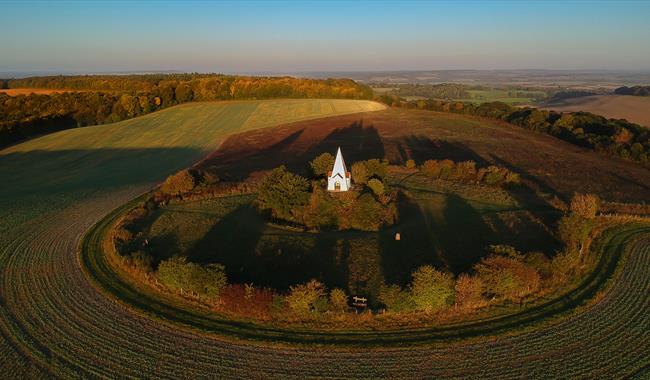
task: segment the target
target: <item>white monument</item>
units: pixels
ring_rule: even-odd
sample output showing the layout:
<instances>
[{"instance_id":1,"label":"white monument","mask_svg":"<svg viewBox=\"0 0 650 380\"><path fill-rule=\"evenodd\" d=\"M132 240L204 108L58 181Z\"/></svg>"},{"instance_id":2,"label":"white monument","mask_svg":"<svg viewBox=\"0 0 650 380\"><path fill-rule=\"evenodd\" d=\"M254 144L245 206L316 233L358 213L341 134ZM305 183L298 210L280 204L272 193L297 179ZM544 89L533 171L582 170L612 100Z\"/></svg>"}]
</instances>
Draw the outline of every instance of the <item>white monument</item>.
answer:
<instances>
[{"instance_id":1,"label":"white monument","mask_svg":"<svg viewBox=\"0 0 650 380\"><path fill-rule=\"evenodd\" d=\"M327 190L330 191L337 192L348 191L351 187L351 174L347 170L341 151L339 146L336 156L334 164L332 171L328 173L328 183Z\"/></svg>"}]
</instances>

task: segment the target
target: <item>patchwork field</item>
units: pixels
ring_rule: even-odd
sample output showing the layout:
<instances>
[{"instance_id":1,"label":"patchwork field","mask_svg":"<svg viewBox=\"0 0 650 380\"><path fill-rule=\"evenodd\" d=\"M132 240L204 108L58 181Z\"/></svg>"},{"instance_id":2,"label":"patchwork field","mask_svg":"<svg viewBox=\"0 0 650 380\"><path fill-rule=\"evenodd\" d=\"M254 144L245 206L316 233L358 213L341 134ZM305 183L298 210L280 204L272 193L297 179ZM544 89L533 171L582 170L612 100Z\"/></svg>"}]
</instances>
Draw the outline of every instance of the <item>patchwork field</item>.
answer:
<instances>
[{"instance_id":1,"label":"patchwork field","mask_svg":"<svg viewBox=\"0 0 650 380\"><path fill-rule=\"evenodd\" d=\"M650 127L650 97L646 97L626 95L598 95L594 96L579 97L560 100L555 102L541 103L536 107L553 110L567 112L585 111L611 118L622 119L648 127Z\"/></svg>"},{"instance_id":2,"label":"patchwork field","mask_svg":"<svg viewBox=\"0 0 650 380\"><path fill-rule=\"evenodd\" d=\"M188 104L116 124L59 132L0 151L0 288L0 366L8 378L224 377L277 378L333 377L408 377L415 372L423 377L582 378L645 377L649 363L647 334L650 282L650 233L646 225L632 226L610 232L598 245L603 254L601 270L574 294L557 303L500 324L501 331L555 308L563 309L590 299L621 262L612 284L596 303L564 322L495 339L446 342L451 335L458 338L484 327L480 323L467 330L444 329L370 336L377 344L403 345L391 348L323 348L237 341L169 325L174 318L200 318L160 304L148 304L150 314L165 315L166 323L113 300L90 284L79 263L78 250L81 236L107 213L155 185L167 175L189 165L215 149L231 134L252 129L225 142L205 164L217 172L235 177L278 164L281 155L297 168L317 149L330 151L339 145L361 159L382 153L394 161L446 157L509 164L525 173L525 179L538 190L551 189L567 196L574 191L593 191L613 200L647 198L648 168L587 152L545 136L535 135L516 128L458 116L403 110L351 115L285 125L267 135L252 128L348 112L377 110L382 107L370 102L319 100ZM355 341L352 335L323 334L304 338L317 342ZM254 330L271 341L291 342L292 337L270 330ZM209 326L218 333L227 322L212 319ZM575 176L594 176L585 190ZM143 302L140 294L127 292L128 302ZM228 326L246 336L247 325ZM255 154L247 154L246 143L255 145ZM403 347L412 342L420 345Z\"/></svg>"}]
</instances>

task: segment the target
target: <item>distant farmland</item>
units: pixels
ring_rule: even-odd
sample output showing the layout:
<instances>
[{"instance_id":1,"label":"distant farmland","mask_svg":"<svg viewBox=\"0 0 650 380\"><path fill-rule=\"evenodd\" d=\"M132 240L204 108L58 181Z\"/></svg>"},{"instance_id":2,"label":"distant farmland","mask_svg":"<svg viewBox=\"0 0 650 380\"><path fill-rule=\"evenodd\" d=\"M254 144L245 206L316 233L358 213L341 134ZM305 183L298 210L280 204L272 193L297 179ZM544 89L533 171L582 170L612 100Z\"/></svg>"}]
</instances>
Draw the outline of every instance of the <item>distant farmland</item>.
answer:
<instances>
[{"instance_id":1,"label":"distant farmland","mask_svg":"<svg viewBox=\"0 0 650 380\"><path fill-rule=\"evenodd\" d=\"M646 97L623 95L596 95L592 96L580 97L565 99L547 103L542 103L538 105L539 108L570 112L583 111L590 112L610 118L625 119L631 122L650 127L650 97Z\"/></svg>"}]
</instances>

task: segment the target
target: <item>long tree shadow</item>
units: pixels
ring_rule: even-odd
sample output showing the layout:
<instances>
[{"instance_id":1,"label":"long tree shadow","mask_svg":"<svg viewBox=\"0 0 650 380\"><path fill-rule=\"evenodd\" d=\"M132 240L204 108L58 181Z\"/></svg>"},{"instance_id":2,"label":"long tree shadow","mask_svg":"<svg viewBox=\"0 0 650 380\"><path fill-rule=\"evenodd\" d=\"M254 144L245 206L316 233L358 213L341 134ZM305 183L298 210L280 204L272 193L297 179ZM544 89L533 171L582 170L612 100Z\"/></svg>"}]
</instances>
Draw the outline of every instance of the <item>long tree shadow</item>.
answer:
<instances>
[{"instance_id":1,"label":"long tree shadow","mask_svg":"<svg viewBox=\"0 0 650 380\"><path fill-rule=\"evenodd\" d=\"M201 263L219 263L225 265L228 278L235 282L246 282L251 280L247 276L250 269L256 265L255 249L265 226L265 222L252 205L243 205L223 217L212 226L208 232L187 251L187 256L190 261Z\"/></svg>"},{"instance_id":2,"label":"long tree shadow","mask_svg":"<svg viewBox=\"0 0 650 380\"><path fill-rule=\"evenodd\" d=\"M412 135L406 137L391 139L385 142L388 150L390 149L389 159L392 163L399 164L403 164L409 159L413 159L417 165L427 160L436 160L449 159L457 162L470 160L474 161L479 165L486 165L487 161L463 143L443 140L435 140L425 136Z\"/></svg>"},{"instance_id":3,"label":"long tree shadow","mask_svg":"<svg viewBox=\"0 0 650 380\"><path fill-rule=\"evenodd\" d=\"M360 161L375 158L385 158L384 145L381 137L377 129L372 125L364 125L363 120L359 120L343 128L338 128L329 133L326 137L306 150L300 158L303 162L297 162L298 166L295 168L305 167L304 162L308 161L325 152L335 154L338 147L340 147L344 153L345 158L350 164L356 161Z\"/></svg>"},{"instance_id":4,"label":"long tree shadow","mask_svg":"<svg viewBox=\"0 0 650 380\"><path fill-rule=\"evenodd\" d=\"M275 227L268 227L266 221L252 205L245 205L238 208L222 218L197 242L186 252L190 261L203 264L210 263L224 264L229 281L233 283L253 283L259 286L270 287L285 291L289 286L315 279L322 281L330 287L346 288L348 282L346 265L349 252L341 248L341 237L333 232L317 234L286 231Z\"/></svg>"},{"instance_id":5,"label":"long tree shadow","mask_svg":"<svg viewBox=\"0 0 650 380\"><path fill-rule=\"evenodd\" d=\"M0 177L2 184L0 188L0 198L21 197L31 195L46 197L56 193L65 193L68 197L80 192L104 191L139 184L148 184L162 180L170 174L190 164L201 155L201 150L185 147L177 148L109 148L87 149L37 150L12 152L0 151Z\"/></svg>"},{"instance_id":6,"label":"long tree shadow","mask_svg":"<svg viewBox=\"0 0 650 380\"><path fill-rule=\"evenodd\" d=\"M565 202L569 200L570 195L558 193L546 183L522 169L498 157L492 156L493 160L499 165L519 174L523 181L523 185L511 187L507 189L508 193L523 207L527 209L534 217L542 221L548 230L552 230L561 216L563 214L554 207L545 199L538 194L533 187L537 188L544 193L557 195ZM553 247L560 248L560 243L556 237L549 233L546 248L551 251Z\"/></svg>"},{"instance_id":7,"label":"long tree shadow","mask_svg":"<svg viewBox=\"0 0 650 380\"><path fill-rule=\"evenodd\" d=\"M277 131L272 130L256 132L256 136L250 136L246 134L237 135L230 138L212 155L200 165L223 179L234 181L240 181L248 178L252 172L268 170L284 164L291 171L301 174L308 174L309 169L308 162L323 153L336 154L336 150L340 145L348 164L361 160L384 157L384 149L382 141L377 129L372 126L364 126L362 119L349 125L340 127L333 125L317 125L311 128L323 128L316 131L305 129L283 131L284 135L278 140ZM330 132L321 137L324 130ZM275 142L265 145L266 140Z\"/></svg>"},{"instance_id":8,"label":"long tree shadow","mask_svg":"<svg viewBox=\"0 0 650 380\"><path fill-rule=\"evenodd\" d=\"M397 202L400 219L400 224L380 230L379 245L385 279L387 283L405 285L409 283L413 271L420 266L428 264L438 267L442 266L441 253L442 248L437 240L436 236L432 236L426 222L426 219L421 209L415 201L399 193ZM400 233L400 240L395 240L396 233Z\"/></svg>"}]
</instances>

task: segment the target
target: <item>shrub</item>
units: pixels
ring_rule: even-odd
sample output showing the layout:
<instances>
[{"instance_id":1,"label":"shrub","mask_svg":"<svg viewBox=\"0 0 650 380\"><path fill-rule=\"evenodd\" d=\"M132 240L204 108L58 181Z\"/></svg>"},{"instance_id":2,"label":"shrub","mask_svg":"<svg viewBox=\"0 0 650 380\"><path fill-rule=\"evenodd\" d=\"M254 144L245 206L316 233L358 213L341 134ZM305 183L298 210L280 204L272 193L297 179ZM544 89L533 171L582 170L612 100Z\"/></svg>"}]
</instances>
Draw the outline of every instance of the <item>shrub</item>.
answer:
<instances>
[{"instance_id":1,"label":"shrub","mask_svg":"<svg viewBox=\"0 0 650 380\"><path fill-rule=\"evenodd\" d=\"M297 215L301 215L301 209L308 201L310 197L309 188L309 182L304 178L287 171L285 167L281 166L271 171L271 173L261 180L258 189L258 205L263 210L270 210L274 217L291 221L297 221Z\"/></svg>"},{"instance_id":2,"label":"shrub","mask_svg":"<svg viewBox=\"0 0 650 380\"><path fill-rule=\"evenodd\" d=\"M314 188L308 203L304 208L302 219L305 226L312 228L323 228L334 227L338 225L338 211L339 203L337 198L330 196L330 194L319 188Z\"/></svg>"},{"instance_id":3,"label":"shrub","mask_svg":"<svg viewBox=\"0 0 650 380\"><path fill-rule=\"evenodd\" d=\"M176 195L189 192L195 188L198 182L193 173L189 169L185 169L169 177L165 180L161 186L160 191L165 194Z\"/></svg>"},{"instance_id":4,"label":"shrub","mask_svg":"<svg viewBox=\"0 0 650 380\"><path fill-rule=\"evenodd\" d=\"M483 285L484 296L515 301L520 299L534 292L539 288L540 282L540 278L539 274L535 269L516 258L498 255L490 255L474 266L476 275Z\"/></svg>"},{"instance_id":5,"label":"shrub","mask_svg":"<svg viewBox=\"0 0 650 380\"><path fill-rule=\"evenodd\" d=\"M569 215L561 218L558 225L558 235L560 239L565 245L567 251L571 252L575 252L577 251L582 252L582 250L589 237L593 224L592 220L585 219L578 215Z\"/></svg>"},{"instance_id":6,"label":"shrub","mask_svg":"<svg viewBox=\"0 0 650 380\"><path fill-rule=\"evenodd\" d=\"M271 313L278 314L282 313L283 312L286 305L286 300L284 296L278 294L274 294L272 298L272 300L270 308Z\"/></svg>"},{"instance_id":7,"label":"shrub","mask_svg":"<svg viewBox=\"0 0 650 380\"><path fill-rule=\"evenodd\" d=\"M410 159L405 162L405 167L409 169L412 169L416 167L415 161L412 159Z\"/></svg>"},{"instance_id":8,"label":"shrub","mask_svg":"<svg viewBox=\"0 0 650 380\"><path fill-rule=\"evenodd\" d=\"M415 305L416 309L429 312L441 309L454 303L454 279L450 274L441 272L428 264L417 269L412 275L412 281L410 287L411 296Z\"/></svg>"},{"instance_id":9,"label":"shrub","mask_svg":"<svg viewBox=\"0 0 650 380\"><path fill-rule=\"evenodd\" d=\"M372 159L361 162L365 165L368 178L377 178L383 180L387 176L388 170L388 162L384 160L375 159Z\"/></svg>"},{"instance_id":10,"label":"shrub","mask_svg":"<svg viewBox=\"0 0 650 380\"><path fill-rule=\"evenodd\" d=\"M290 310L297 315L302 316L307 316L311 311L315 309L316 304L320 298L324 297L326 293L324 285L316 280L312 280L306 283L293 286L291 286L289 293L286 297L286 302Z\"/></svg>"},{"instance_id":11,"label":"shrub","mask_svg":"<svg viewBox=\"0 0 650 380\"><path fill-rule=\"evenodd\" d=\"M473 161L463 161L455 164L450 174L450 179L462 180L466 181L467 180L471 180L476 178L476 163Z\"/></svg>"},{"instance_id":12,"label":"shrub","mask_svg":"<svg viewBox=\"0 0 650 380\"><path fill-rule=\"evenodd\" d=\"M459 276L455 284L455 301L457 306L468 308L478 308L486 305L487 303L483 296L483 284L480 278L475 276L471 276L462 272Z\"/></svg>"},{"instance_id":13,"label":"shrub","mask_svg":"<svg viewBox=\"0 0 650 380\"><path fill-rule=\"evenodd\" d=\"M599 201L597 196L590 194L576 194L572 197L570 205L570 209L572 213L586 219L594 219L596 215L598 209L598 205Z\"/></svg>"},{"instance_id":14,"label":"shrub","mask_svg":"<svg viewBox=\"0 0 650 380\"><path fill-rule=\"evenodd\" d=\"M175 257L164 261L159 264L157 276L161 283L171 289L194 294L211 298L218 298L221 291L227 284L227 280L224 265L216 264L210 264L204 267L194 263L187 262L187 259L183 257Z\"/></svg>"},{"instance_id":15,"label":"shrub","mask_svg":"<svg viewBox=\"0 0 650 380\"><path fill-rule=\"evenodd\" d=\"M153 259L151 255L143 251L139 250L131 253L125 257L126 262L128 266L134 269L143 273L150 273L152 270Z\"/></svg>"},{"instance_id":16,"label":"shrub","mask_svg":"<svg viewBox=\"0 0 650 380\"><path fill-rule=\"evenodd\" d=\"M329 310L338 313L346 312L348 309L348 298L345 292L341 289L334 289L330 292L329 301Z\"/></svg>"},{"instance_id":17,"label":"shrub","mask_svg":"<svg viewBox=\"0 0 650 380\"><path fill-rule=\"evenodd\" d=\"M446 159L439 162L440 171L439 174L439 178L444 179L448 179L454 167L454 162L450 160Z\"/></svg>"},{"instance_id":18,"label":"shrub","mask_svg":"<svg viewBox=\"0 0 650 380\"><path fill-rule=\"evenodd\" d=\"M360 184L364 184L368 181L369 175L365 165L364 162L357 162L352 165L351 174L353 179L355 183Z\"/></svg>"},{"instance_id":19,"label":"shrub","mask_svg":"<svg viewBox=\"0 0 650 380\"><path fill-rule=\"evenodd\" d=\"M497 185L505 181L505 172L500 168L496 166L489 166L485 171L484 175L482 176L482 180L485 184L490 185Z\"/></svg>"},{"instance_id":20,"label":"shrub","mask_svg":"<svg viewBox=\"0 0 650 380\"><path fill-rule=\"evenodd\" d=\"M313 173L315 177L322 177L327 176L327 174L332 168L334 164L335 158L332 154L328 153L323 153L310 162L310 166Z\"/></svg>"},{"instance_id":21,"label":"shrub","mask_svg":"<svg viewBox=\"0 0 650 380\"><path fill-rule=\"evenodd\" d=\"M385 191L385 187L383 183L379 180L375 178L373 178L368 181L367 186L372 190L374 194L378 196L382 196L383 195Z\"/></svg>"},{"instance_id":22,"label":"shrub","mask_svg":"<svg viewBox=\"0 0 650 380\"><path fill-rule=\"evenodd\" d=\"M507 257L515 259L522 259L522 254L513 247L508 245L489 245L487 251L488 255L495 255Z\"/></svg>"},{"instance_id":23,"label":"shrub","mask_svg":"<svg viewBox=\"0 0 650 380\"><path fill-rule=\"evenodd\" d=\"M429 177L434 179L439 178L440 174L440 166L437 160L426 160L422 165L420 169L421 172L425 175Z\"/></svg>"},{"instance_id":24,"label":"shrub","mask_svg":"<svg viewBox=\"0 0 650 380\"><path fill-rule=\"evenodd\" d=\"M406 290L402 289L399 285L383 285L380 290L378 299L386 308L388 310L392 312L404 312L413 310L415 307L415 303L414 303L410 293Z\"/></svg>"},{"instance_id":25,"label":"shrub","mask_svg":"<svg viewBox=\"0 0 650 380\"><path fill-rule=\"evenodd\" d=\"M354 203L349 218L351 227L355 229L366 231L377 231L385 222L385 211L382 205L374 199L372 195L366 193L361 195Z\"/></svg>"}]
</instances>

